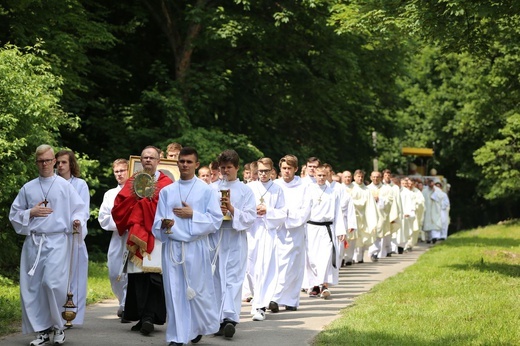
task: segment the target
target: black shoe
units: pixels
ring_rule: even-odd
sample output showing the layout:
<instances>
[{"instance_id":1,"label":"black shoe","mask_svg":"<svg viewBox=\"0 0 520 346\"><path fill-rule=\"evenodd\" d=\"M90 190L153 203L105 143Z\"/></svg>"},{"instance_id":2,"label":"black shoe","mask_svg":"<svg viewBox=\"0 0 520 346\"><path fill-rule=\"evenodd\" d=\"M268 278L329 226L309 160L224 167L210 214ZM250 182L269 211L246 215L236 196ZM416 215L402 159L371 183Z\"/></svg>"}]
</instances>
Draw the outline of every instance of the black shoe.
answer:
<instances>
[{"instance_id":1,"label":"black shoe","mask_svg":"<svg viewBox=\"0 0 520 346\"><path fill-rule=\"evenodd\" d=\"M398 247L398 254L403 254L404 252L404 248L402 247Z\"/></svg>"},{"instance_id":2,"label":"black shoe","mask_svg":"<svg viewBox=\"0 0 520 346\"><path fill-rule=\"evenodd\" d=\"M269 304L269 308L271 311L271 312L275 313L279 312L279 307L277 303L273 301L272 300Z\"/></svg>"},{"instance_id":3,"label":"black shoe","mask_svg":"<svg viewBox=\"0 0 520 346\"><path fill-rule=\"evenodd\" d=\"M171 341L173 342L170 342L168 346L181 346L185 345L183 343L179 343L175 342Z\"/></svg>"},{"instance_id":4,"label":"black shoe","mask_svg":"<svg viewBox=\"0 0 520 346\"><path fill-rule=\"evenodd\" d=\"M293 306L285 306L285 310L288 311L297 311L297 307Z\"/></svg>"},{"instance_id":5,"label":"black shoe","mask_svg":"<svg viewBox=\"0 0 520 346\"><path fill-rule=\"evenodd\" d=\"M345 266L345 260L343 259L341 263L341 267Z\"/></svg>"},{"instance_id":6,"label":"black shoe","mask_svg":"<svg viewBox=\"0 0 520 346\"><path fill-rule=\"evenodd\" d=\"M190 341L194 344L195 344L199 342L202 338L202 335L198 335L198 336Z\"/></svg>"},{"instance_id":7,"label":"black shoe","mask_svg":"<svg viewBox=\"0 0 520 346\"><path fill-rule=\"evenodd\" d=\"M137 324L131 327L131 331L140 331L142 326L142 321L139 321Z\"/></svg>"},{"instance_id":8,"label":"black shoe","mask_svg":"<svg viewBox=\"0 0 520 346\"><path fill-rule=\"evenodd\" d=\"M131 321L129 320L127 320L123 318L121 318L121 323L126 324L127 323L131 323Z\"/></svg>"},{"instance_id":9,"label":"black shoe","mask_svg":"<svg viewBox=\"0 0 520 346\"><path fill-rule=\"evenodd\" d=\"M433 244L436 244L437 240L437 238L433 238L432 241Z\"/></svg>"},{"instance_id":10,"label":"black shoe","mask_svg":"<svg viewBox=\"0 0 520 346\"><path fill-rule=\"evenodd\" d=\"M220 326L219 331L215 333L214 332L214 336L223 336L224 334L224 324L226 323L221 323Z\"/></svg>"},{"instance_id":11,"label":"black shoe","mask_svg":"<svg viewBox=\"0 0 520 346\"><path fill-rule=\"evenodd\" d=\"M385 256L388 257L392 257L391 253L389 253Z\"/></svg>"},{"instance_id":12,"label":"black shoe","mask_svg":"<svg viewBox=\"0 0 520 346\"><path fill-rule=\"evenodd\" d=\"M432 242L429 240L427 240L426 243L429 244Z\"/></svg>"},{"instance_id":13,"label":"black shoe","mask_svg":"<svg viewBox=\"0 0 520 346\"><path fill-rule=\"evenodd\" d=\"M140 330L141 334L145 335L149 335L153 330L154 332L154 326L152 322L148 321L144 321L142 324L141 328Z\"/></svg>"},{"instance_id":14,"label":"black shoe","mask_svg":"<svg viewBox=\"0 0 520 346\"><path fill-rule=\"evenodd\" d=\"M351 261L346 261L345 264L345 266L350 266L354 263Z\"/></svg>"},{"instance_id":15,"label":"black shoe","mask_svg":"<svg viewBox=\"0 0 520 346\"><path fill-rule=\"evenodd\" d=\"M377 262L378 260L378 258L376 254L372 254L370 257L372 261L373 262Z\"/></svg>"},{"instance_id":16,"label":"black shoe","mask_svg":"<svg viewBox=\"0 0 520 346\"><path fill-rule=\"evenodd\" d=\"M225 338L232 338L235 333L235 328L234 324L229 322L230 323L226 323L223 330L223 334Z\"/></svg>"},{"instance_id":17,"label":"black shoe","mask_svg":"<svg viewBox=\"0 0 520 346\"><path fill-rule=\"evenodd\" d=\"M363 264L364 262L364 260L359 260L361 261L357 261L356 264Z\"/></svg>"}]
</instances>

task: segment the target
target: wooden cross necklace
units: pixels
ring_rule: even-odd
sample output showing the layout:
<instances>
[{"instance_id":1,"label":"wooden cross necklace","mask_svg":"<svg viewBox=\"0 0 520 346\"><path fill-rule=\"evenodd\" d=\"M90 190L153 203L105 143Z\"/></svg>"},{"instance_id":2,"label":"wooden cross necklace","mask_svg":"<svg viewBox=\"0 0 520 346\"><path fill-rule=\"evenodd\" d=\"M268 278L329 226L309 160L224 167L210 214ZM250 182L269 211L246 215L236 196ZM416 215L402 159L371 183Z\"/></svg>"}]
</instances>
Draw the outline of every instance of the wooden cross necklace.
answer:
<instances>
[{"instance_id":1,"label":"wooden cross necklace","mask_svg":"<svg viewBox=\"0 0 520 346\"><path fill-rule=\"evenodd\" d=\"M39 182L42 193L44 197L44 201L43 202L45 207L47 207L47 205L49 202L47 199L47 197L57 177L58 176L54 176L54 178L46 194L44 192L41 181L41 177L39 177Z\"/></svg>"}]
</instances>

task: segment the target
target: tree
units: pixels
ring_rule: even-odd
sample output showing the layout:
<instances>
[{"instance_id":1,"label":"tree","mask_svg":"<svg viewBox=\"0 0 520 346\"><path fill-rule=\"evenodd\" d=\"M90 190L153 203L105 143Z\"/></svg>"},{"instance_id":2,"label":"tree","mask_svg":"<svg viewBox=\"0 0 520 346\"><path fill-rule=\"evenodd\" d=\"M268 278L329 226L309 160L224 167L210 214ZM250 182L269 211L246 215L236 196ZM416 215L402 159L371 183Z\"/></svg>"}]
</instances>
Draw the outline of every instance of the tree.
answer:
<instances>
[{"instance_id":1,"label":"tree","mask_svg":"<svg viewBox=\"0 0 520 346\"><path fill-rule=\"evenodd\" d=\"M11 45L0 48L0 160L5 163L0 180L0 185L2 189L0 193L0 209L7 211L22 185L37 175L37 170L34 161L34 151L38 145L45 143L56 146L59 136L59 128L65 128L72 131L78 127L79 121L63 111L59 103L62 95L62 79L51 72L51 66L43 58L46 53L40 50L41 46L29 47L23 50ZM7 217L8 213L1 213L0 218L1 237L4 244L13 244L17 242L16 236L13 232ZM8 247L11 251L7 251L0 259L0 267L16 265L19 256L15 246Z\"/></svg>"}]
</instances>

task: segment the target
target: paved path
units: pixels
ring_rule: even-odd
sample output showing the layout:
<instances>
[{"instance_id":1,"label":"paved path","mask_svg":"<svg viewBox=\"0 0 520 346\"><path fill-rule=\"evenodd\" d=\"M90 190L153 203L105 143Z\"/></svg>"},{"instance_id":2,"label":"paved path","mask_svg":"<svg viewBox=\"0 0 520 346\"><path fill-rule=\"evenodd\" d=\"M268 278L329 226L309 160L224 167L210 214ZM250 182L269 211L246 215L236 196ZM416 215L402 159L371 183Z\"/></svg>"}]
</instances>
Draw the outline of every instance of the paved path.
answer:
<instances>
[{"instance_id":1,"label":"paved path","mask_svg":"<svg viewBox=\"0 0 520 346\"><path fill-rule=\"evenodd\" d=\"M285 346L310 345L314 337L327 325L339 316L340 310L353 303L356 297L368 291L376 284L402 271L407 267L415 262L418 257L429 248L425 245L420 244L412 252L401 255L394 255L374 263L369 260L365 259L365 263L341 268L339 285L331 288L332 295L329 299L309 298L306 294L302 293L300 306L298 311L286 311L281 308L280 312L275 314L267 312L265 321L259 322L252 322L250 312L251 308L249 303L243 303L240 323L237 327L237 331L233 339L227 340L221 337L210 336L204 337L197 345L210 345ZM85 318L86 323L81 327L74 327L66 332L66 345L75 346L158 345L166 346L165 337L165 326L156 326L155 331L149 336L143 336L138 332L130 332L131 324L121 324L116 316L117 305L115 300L108 300L88 307ZM33 335L23 335L19 333L0 339L0 345L25 346L33 339Z\"/></svg>"}]
</instances>

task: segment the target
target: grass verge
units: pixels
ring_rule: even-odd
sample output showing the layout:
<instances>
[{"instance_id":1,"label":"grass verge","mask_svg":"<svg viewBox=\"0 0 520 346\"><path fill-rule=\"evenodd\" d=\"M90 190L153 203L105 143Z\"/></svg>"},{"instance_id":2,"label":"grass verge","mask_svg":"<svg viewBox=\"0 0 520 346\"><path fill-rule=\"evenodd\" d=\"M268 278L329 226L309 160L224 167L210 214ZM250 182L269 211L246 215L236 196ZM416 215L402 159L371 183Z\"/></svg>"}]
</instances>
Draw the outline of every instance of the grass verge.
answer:
<instances>
[{"instance_id":1,"label":"grass verge","mask_svg":"<svg viewBox=\"0 0 520 346\"><path fill-rule=\"evenodd\" d=\"M517 325L520 320L520 237L520 222L486 227L455 234L420 257L418 261L403 272L377 285L369 292L359 297L353 305L343 310L340 318L334 322L318 335L314 342L315 345L429 345L520 345L520 330Z\"/></svg>"}]
</instances>

